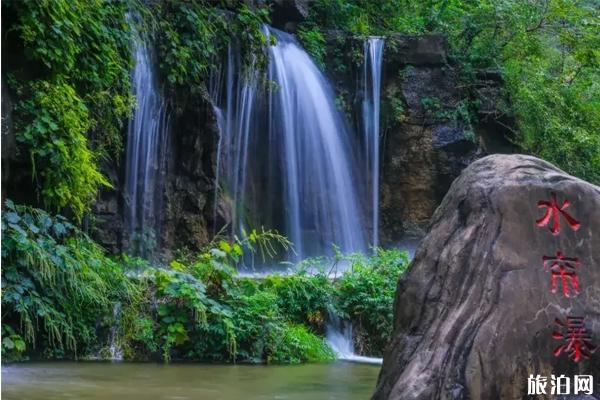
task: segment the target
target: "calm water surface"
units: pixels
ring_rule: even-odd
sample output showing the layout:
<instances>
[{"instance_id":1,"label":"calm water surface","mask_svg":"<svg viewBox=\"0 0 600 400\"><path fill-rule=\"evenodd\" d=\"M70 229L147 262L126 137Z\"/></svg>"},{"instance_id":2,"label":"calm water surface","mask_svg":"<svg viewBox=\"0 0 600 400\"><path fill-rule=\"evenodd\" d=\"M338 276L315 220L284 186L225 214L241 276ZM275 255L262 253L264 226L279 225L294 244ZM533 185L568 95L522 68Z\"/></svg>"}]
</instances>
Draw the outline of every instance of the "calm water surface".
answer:
<instances>
[{"instance_id":1,"label":"calm water surface","mask_svg":"<svg viewBox=\"0 0 600 400\"><path fill-rule=\"evenodd\" d=\"M188 364L175 364L167 365L128 363L61 362L57 363L28 363L2 366L2 400L38 400L71 399L104 400L112 399L145 400L161 399L180 400L188 399L209 400L259 400L267 399L304 400L350 400L369 399L373 392L380 366L345 363L320 364L293 366L231 366Z\"/></svg>"}]
</instances>

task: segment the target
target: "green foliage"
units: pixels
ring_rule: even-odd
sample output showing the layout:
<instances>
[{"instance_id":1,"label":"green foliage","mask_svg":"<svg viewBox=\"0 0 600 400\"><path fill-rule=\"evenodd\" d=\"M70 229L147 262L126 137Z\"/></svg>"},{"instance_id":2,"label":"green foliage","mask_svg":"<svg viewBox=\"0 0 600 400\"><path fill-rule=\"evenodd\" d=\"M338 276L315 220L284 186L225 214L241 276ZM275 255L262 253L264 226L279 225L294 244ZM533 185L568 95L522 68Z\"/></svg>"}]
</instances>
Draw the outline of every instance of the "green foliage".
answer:
<instances>
[{"instance_id":1,"label":"green foliage","mask_svg":"<svg viewBox=\"0 0 600 400\"><path fill-rule=\"evenodd\" d=\"M17 107L15 115L16 135L25 151L31 153L35 174L40 180L43 199L47 205L60 208L70 207L78 218L85 212L100 186L106 182L99 173L98 160L100 155L119 154L122 148L121 128L133 105L129 75L131 63L129 25L125 19L129 4L125 1L106 2L101 0L9 0L2 2L2 8L7 18L7 38L12 50L7 70L11 77L9 83L17 98Z\"/></svg>"},{"instance_id":2,"label":"green foliage","mask_svg":"<svg viewBox=\"0 0 600 400\"><path fill-rule=\"evenodd\" d=\"M331 351L312 333L307 330L289 325L284 307L287 299L280 299L278 293L281 285L273 289L273 280L269 279L269 284L257 283L253 280L236 278L236 266L243 254L243 247L258 251L261 247L266 251L273 251L281 238L273 232L252 230L249 235L232 243L221 240L210 246L187 264L181 261L173 261L168 269L147 268L137 277L140 290L146 294L143 298L153 297L155 301L132 305L126 312L128 321L144 321L133 325L126 323L121 325L125 355L136 359L143 358L143 354L160 352L163 359L167 361L173 358L198 360L214 362L282 362L323 361L331 358ZM158 304L155 312L151 308L151 304Z\"/></svg>"},{"instance_id":3,"label":"green foliage","mask_svg":"<svg viewBox=\"0 0 600 400\"><path fill-rule=\"evenodd\" d=\"M259 69L265 69L267 61L264 47L267 43L267 39L263 31L263 25L269 22L269 9L264 7L255 8L251 8L244 4L240 4L236 12L231 35L237 39L241 46L241 52L245 65L250 65L254 62Z\"/></svg>"},{"instance_id":4,"label":"green foliage","mask_svg":"<svg viewBox=\"0 0 600 400\"><path fill-rule=\"evenodd\" d=\"M300 267L299 277L281 277L283 284L295 287L294 280L303 279L309 270L311 284L305 284L305 290L314 295L305 297L297 296L291 303L296 304L309 304L307 299L317 299L308 310L295 315L305 315L304 324L314 324L319 321L310 320L312 315L322 315L331 309L341 317L352 322L356 349L360 354L381 355L392 334L393 322L393 306L396 287L398 279L408 266L408 256L406 252L396 249L386 249L376 248L370 257L360 253L345 255L338 252L331 258L322 257L305 260ZM329 278L338 274L345 267L346 271L334 280ZM314 286L319 281L319 290Z\"/></svg>"},{"instance_id":5,"label":"green foliage","mask_svg":"<svg viewBox=\"0 0 600 400\"><path fill-rule=\"evenodd\" d=\"M403 100L396 95L388 97L388 100L392 109L391 114L393 119L395 123L401 124L405 122L408 118L406 107Z\"/></svg>"},{"instance_id":6,"label":"green foliage","mask_svg":"<svg viewBox=\"0 0 600 400\"><path fill-rule=\"evenodd\" d=\"M374 256L368 257L361 254L354 255L349 260L351 269L341 277L337 283L337 299L336 306L341 313L352 322L356 339L357 349L363 354L369 354L373 355L382 354L383 349L390 339L393 327L393 305L397 282L400 275L408 267L408 257L406 253L397 249L387 250L376 248Z\"/></svg>"},{"instance_id":7,"label":"green foliage","mask_svg":"<svg viewBox=\"0 0 600 400\"><path fill-rule=\"evenodd\" d=\"M91 202L99 187L109 184L97 168L95 157L87 144L86 134L91 124L88 109L72 87L65 83L52 83L45 81L34 81L27 90L32 94L24 96L17 109L17 140L28 147L35 176L41 185L43 199L47 206L61 209L69 206L79 220Z\"/></svg>"},{"instance_id":8,"label":"green foliage","mask_svg":"<svg viewBox=\"0 0 600 400\"><path fill-rule=\"evenodd\" d=\"M518 142L525 150L552 162L569 172L596 184L600 183L600 87L600 34L598 30L600 15L586 8L552 2L544 15L543 29L535 33L534 37L518 36L507 44L503 53L504 62L502 66L513 107L512 111L519 122Z\"/></svg>"},{"instance_id":9,"label":"green foliage","mask_svg":"<svg viewBox=\"0 0 600 400\"><path fill-rule=\"evenodd\" d=\"M270 332L271 351L267 360L271 363L283 363L296 364L304 362L315 362L335 359L335 355L331 348L325 343L323 339L316 336L309 331L302 325L295 325L285 324L278 329Z\"/></svg>"},{"instance_id":10,"label":"green foliage","mask_svg":"<svg viewBox=\"0 0 600 400\"><path fill-rule=\"evenodd\" d=\"M2 359L6 362L17 361L21 360L26 349L26 344L22 337L13 330L9 325L3 324L2 327L2 336L1 351Z\"/></svg>"},{"instance_id":11,"label":"green foliage","mask_svg":"<svg viewBox=\"0 0 600 400\"><path fill-rule=\"evenodd\" d=\"M120 131L123 121L129 114L132 104L129 75L131 64L130 48L131 32L125 16L129 9L128 1L107 2L100 0L10 0L2 3L7 11L16 15L17 19L11 28L17 31L23 43L25 55L30 60L41 64L45 69L42 73L46 80L53 82L56 77L59 84L64 80L76 89L78 94L89 108L93 129L97 132L96 139L100 150L117 151L121 149Z\"/></svg>"},{"instance_id":12,"label":"green foliage","mask_svg":"<svg viewBox=\"0 0 600 400\"><path fill-rule=\"evenodd\" d=\"M155 3L156 13L161 17L158 21L158 48L160 55L160 65L169 83L175 85L197 84L203 82L209 74L220 49L226 44L227 37L223 34L227 29L226 17L213 8L208 6L203 2L167 1Z\"/></svg>"},{"instance_id":13,"label":"green foliage","mask_svg":"<svg viewBox=\"0 0 600 400\"><path fill-rule=\"evenodd\" d=\"M262 24L268 21L268 9L264 8L252 9L242 2L236 4L232 10L234 15L229 15L209 1L167 0L169 1L153 3L154 10L153 14L158 16L156 32L161 70L171 85L181 88L185 87L193 93L199 93L205 90L205 83L213 70L219 66L219 58L234 37L239 41L245 66L257 60L264 66L265 60L263 48L266 43L266 38L262 31Z\"/></svg>"},{"instance_id":14,"label":"green foliage","mask_svg":"<svg viewBox=\"0 0 600 400\"><path fill-rule=\"evenodd\" d=\"M470 127L473 122L475 122L476 116L475 110L479 107L479 101L471 101L468 99L462 99L452 106L445 105L436 97L425 97L420 100L426 115L436 120L443 121L452 121L456 127ZM469 138L469 140L474 141L475 140L474 133L470 129L465 131L465 136Z\"/></svg>"},{"instance_id":15,"label":"green foliage","mask_svg":"<svg viewBox=\"0 0 600 400\"><path fill-rule=\"evenodd\" d=\"M360 36L375 35L383 35L391 32L420 33L424 31L427 20L426 11L432 7L432 2L422 3L404 0L399 2L395 0L316 0L310 11L308 23L324 28L345 30Z\"/></svg>"},{"instance_id":16,"label":"green foliage","mask_svg":"<svg viewBox=\"0 0 600 400\"><path fill-rule=\"evenodd\" d=\"M328 306L332 303L333 299L334 288L325 274L310 274L303 272L298 272L297 274L291 275L272 275L268 276L262 281L261 288L271 291L276 294L276 299L278 307L282 310L283 314L291 321L298 324L302 323L307 324L312 327L315 331L322 332L326 322Z\"/></svg>"},{"instance_id":17,"label":"green foliage","mask_svg":"<svg viewBox=\"0 0 600 400\"><path fill-rule=\"evenodd\" d=\"M482 69L500 70L506 84L506 95L511 105L503 112L516 120L514 139L523 150L553 162L568 172L595 183L600 183L600 134L598 130L600 118L600 51L600 17L598 0L546 0L524 1L504 0L498 1L452 0L419 2L404 0L316 0L303 30L316 26L321 30L332 29L342 30L358 35L385 35L395 32L418 34L432 32L444 33L448 36L453 60L458 64L463 86L472 89L472 98L477 97L476 72ZM472 116L473 104L458 111L463 112L462 118ZM392 37L386 45L394 47Z\"/></svg>"},{"instance_id":18,"label":"green foliage","mask_svg":"<svg viewBox=\"0 0 600 400\"><path fill-rule=\"evenodd\" d=\"M297 34L303 46L312 57L317 64L323 69L326 53L326 41L320 29L316 26L309 27L302 25L299 29Z\"/></svg>"},{"instance_id":19,"label":"green foliage","mask_svg":"<svg viewBox=\"0 0 600 400\"><path fill-rule=\"evenodd\" d=\"M218 240L194 257L173 261L167 266L154 266L145 261L124 256L116 260L107 257L102 249L61 216L53 217L40 210L15 205L7 201L2 218L2 259L3 353L8 359L17 360L27 356L50 358L71 358L105 353L109 342L119 346L126 360L192 360L212 362L289 363L327 361L335 357L322 337L328 313L333 309L354 323L361 350L374 354L380 353L390 335L392 323L392 302L396 280L407 264L405 252L378 249L373 257L356 254L347 256L337 253L333 259L322 258L309 260L293 273L255 278L240 278L235 267L242 261L244 249L257 252L261 246L270 252L289 243L272 231L252 231L249 235L231 242ZM336 279L331 279L344 264L351 269Z\"/></svg>"},{"instance_id":20,"label":"green foliage","mask_svg":"<svg viewBox=\"0 0 600 400\"><path fill-rule=\"evenodd\" d=\"M7 201L2 216L2 292L3 322L17 351L23 348L15 343L14 335L20 336L30 349L40 345L49 354L56 356L83 352L96 341L96 325L104 314L111 313L112 305L117 299L130 298L136 293L124 276L118 264L106 257L100 247L63 218L51 216L41 210L14 205L11 201Z\"/></svg>"}]
</instances>

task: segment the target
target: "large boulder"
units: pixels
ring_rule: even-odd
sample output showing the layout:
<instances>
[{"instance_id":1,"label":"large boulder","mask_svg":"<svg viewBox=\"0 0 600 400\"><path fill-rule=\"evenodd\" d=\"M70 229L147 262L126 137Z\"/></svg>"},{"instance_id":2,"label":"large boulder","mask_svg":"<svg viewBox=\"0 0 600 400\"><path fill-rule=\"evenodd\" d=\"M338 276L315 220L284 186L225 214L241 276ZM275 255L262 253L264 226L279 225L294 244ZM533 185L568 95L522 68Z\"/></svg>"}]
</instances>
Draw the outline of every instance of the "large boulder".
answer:
<instances>
[{"instance_id":1,"label":"large boulder","mask_svg":"<svg viewBox=\"0 0 600 400\"><path fill-rule=\"evenodd\" d=\"M393 338L386 352L374 399L461 399L526 399L530 374L548 377L547 392L550 393L551 375L595 375L595 393L600 393L600 351L593 352L600 340L600 188L567 174L548 163L533 157L520 155L493 155L475 161L456 179L432 218L427 235L423 240L408 271L399 280L395 303L395 320ZM579 362L574 361L577 346L561 347L569 336L567 324L578 325L579 320L567 317L584 317L585 335L580 328L572 328L572 334L584 337L577 341L582 351ZM555 257L560 256L577 260L544 261L544 257ZM544 220L554 198L558 208ZM552 290L553 271L557 273L556 290ZM574 281L576 275L579 283L579 292Z\"/></svg>"}]
</instances>

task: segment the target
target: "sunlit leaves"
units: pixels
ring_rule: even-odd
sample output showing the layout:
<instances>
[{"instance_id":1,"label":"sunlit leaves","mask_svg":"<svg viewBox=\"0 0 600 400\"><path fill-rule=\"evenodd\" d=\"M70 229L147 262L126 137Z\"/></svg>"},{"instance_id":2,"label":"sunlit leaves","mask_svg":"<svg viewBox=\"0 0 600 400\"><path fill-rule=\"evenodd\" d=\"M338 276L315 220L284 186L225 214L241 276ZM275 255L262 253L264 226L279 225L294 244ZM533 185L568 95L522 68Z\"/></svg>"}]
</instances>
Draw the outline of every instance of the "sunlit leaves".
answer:
<instances>
[{"instance_id":1,"label":"sunlit leaves","mask_svg":"<svg viewBox=\"0 0 600 400\"><path fill-rule=\"evenodd\" d=\"M63 82L34 81L29 84L27 90L31 96L20 102L17 108L16 136L18 141L28 147L34 171L34 175L41 187L42 197L47 206L57 209L70 208L78 220L88 208L99 188L109 184L97 167L95 155L89 147L86 135L91 125L91 120L86 106L71 86Z\"/></svg>"}]
</instances>

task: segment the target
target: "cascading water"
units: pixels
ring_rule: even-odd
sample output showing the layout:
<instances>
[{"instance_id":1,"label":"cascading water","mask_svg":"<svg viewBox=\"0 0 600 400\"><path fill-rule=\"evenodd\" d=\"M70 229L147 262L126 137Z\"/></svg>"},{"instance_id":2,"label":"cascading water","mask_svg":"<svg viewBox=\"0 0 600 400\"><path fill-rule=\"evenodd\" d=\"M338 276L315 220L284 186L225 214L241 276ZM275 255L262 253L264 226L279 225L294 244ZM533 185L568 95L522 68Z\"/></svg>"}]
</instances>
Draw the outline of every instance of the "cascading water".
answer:
<instances>
[{"instance_id":1,"label":"cascading water","mask_svg":"<svg viewBox=\"0 0 600 400\"><path fill-rule=\"evenodd\" d=\"M349 322L341 320L337 315L330 311L328 317L329 317L326 329L326 340L337 356L337 358L341 360L357 362L373 364L381 364L383 359L377 358L361 356L355 354L352 330L352 326Z\"/></svg>"},{"instance_id":2,"label":"cascading water","mask_svg":"<svg viewBox=\"0 0 600 400\"><path fill-rule=\"evenodd\" d=\"M366 168L367 186L371 195L372 245L377 247L379 239L379 156L380 149L379 142L380 106L381 84L381 69L383 57L384 39L380 37L370 37L364 42L363 87L364 92L362 116L365 151Z\"/></svg>"},{"instance_id":3,"label":"cascading water","mask_svg":"<svg viewBox=\"0 0 600 400\"><path fill-rule=\"evenodd\" d=\"M310 256L331 254L334 244L343 252L365 251L364 223L356 186L359 181L351 144L352 138L343 114L336 109L333 91L326 79L308 55L291 35L271 28L265 28L265 34L274 36L277 42L269 48L268 85L262 84L260 73L252 67L244 69L237 57L233 46L229 49L224 92L224 101L218 102L225 115L222 126L218 158L221 196L229 201L233 210L234 233L239 233L244 226L275 228L292 240L295 247L295 254L287 258L300 259Z\"/></svg>"},{"instance_id":4,"label":"cascading water","mask_svg":"<svg viewBox=\"0 0 600 400\"><path fill-rule=\"evenodd\" d=\"M148 44L139 36L135 34L135 65L132 77L133 90L136 100L136 105L133 117L129 120L127 142L125 184L124 192L125 200L125 221L130 235L129 251L136 255L147 256L156 244L156 233L158 229L158 218L161 201L161 182L166 169L166 156L168 117L166 104L158 88L157 77Z\"/></svg>"},{"instance_id":5,"label":"cascading water","mask_svg":"<svg viewBox=\"0 0 600 400\"><path fill-rule=\"evenodd\" d=\"M291 35L267 27L264 34L275 37L277 43L269 48L268 87L263 86L260 73L252 66L243 67L235 43L228 48L225 70L220 69L210 79L210 94L220 133L218 144L214 220L218 211L219 201L229 204L232 216L233 232L238 235L245 226L264 226L278 229L294 242L297 260L309 256L331 254L333 244L343 252L362 251L366 250L365 227L357 189L360 175L352 151L352 136L344 117L336 108L334 92L319 69ZM365 45L363 120L366 166L371 195L374 246L378 242L379 108L383 38L371 38ZM351 324L331 313L327 327L327 340L341 360L381 364L381 359L358 356L354 352Z\"/></svg>"},{"instance_id":6,"label":"cascading water","mask_svg":"<svg viewBox=\"0 0 600 400\"><path fill-rule=\"evenodd\" d=\"M284 186L289 233L299 253L303 256L308 246L320 246L316 250L323 255L326 251L325 246L338 245L343 252L362 250L364 246L361 217L353 173L349 136L343 116L336 108L334 101L335 96L327 81L309 56L290 35L273 30L278 43L270 49L270 76L279 86L272 100L273 112L273 133L282 139L280 153L285 157Z\"/></svg>"},{"instance_id":7,"label":"cascading water","mask_svg":"<svg viewBox=\"0 0 600 400\"><path fill-rule=\"evenodd\" d=\"M119 346L117 334L118 334L118 322L120 318L121 310L121 304L117 302L113 308L113 324L110 330L109 343L109 348L110 360L115 361L123 361L123 349Z\"/></svg>"},{"instance_id":8,"label":"cascading water","mask_svg":"<svg viewBox=\"0 0 600 400\"><path fill-rule=\"evenodd\" d=\"M219 133L217 156L214 220L216 219L219 195L229 201L232 214L232 231L237 235L245 228L247 175L249 158L249 147L255 134L257 117L255 111L258 101L256 96L258 84L258 71L251 66L245 69L238 58L238 52L232 44L228 49L227 56L227 65L225 73L225 87L224 102L220 101L220 91L222 84L222 78L218 73L211 76L210 95L217 118Z\"/></svg>"}]
</instances>

